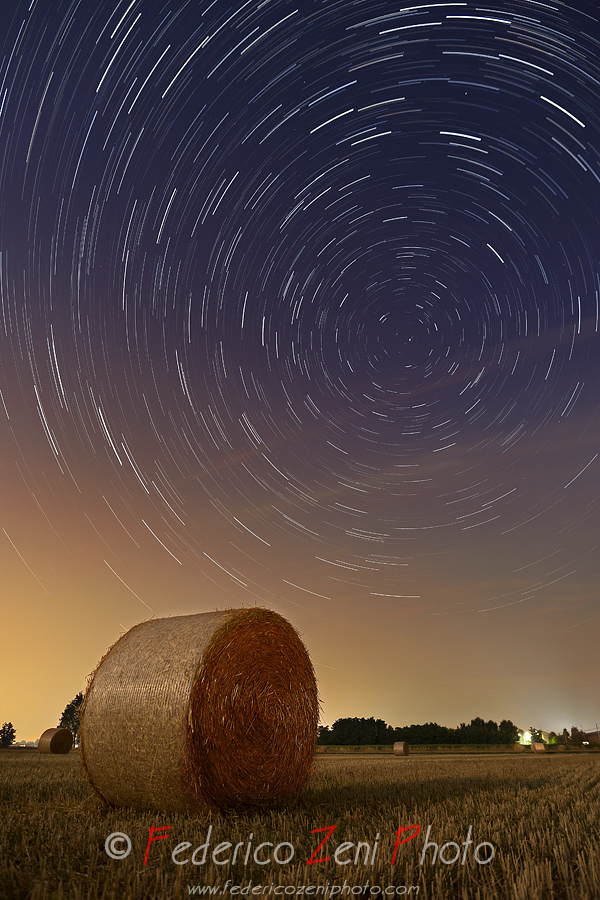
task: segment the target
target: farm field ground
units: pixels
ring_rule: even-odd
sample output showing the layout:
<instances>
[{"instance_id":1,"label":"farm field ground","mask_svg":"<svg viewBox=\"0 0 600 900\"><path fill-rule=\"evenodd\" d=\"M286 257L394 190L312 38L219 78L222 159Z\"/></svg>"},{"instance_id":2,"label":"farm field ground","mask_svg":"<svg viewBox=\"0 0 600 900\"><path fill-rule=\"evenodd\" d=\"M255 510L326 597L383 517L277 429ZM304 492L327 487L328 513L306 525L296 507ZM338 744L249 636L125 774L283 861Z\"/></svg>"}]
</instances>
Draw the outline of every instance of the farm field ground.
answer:
<instances>
[{"instance_id":1,"label":"farm field ground","mask_svg":"<svg viewBox=\"0 0 600 900\"><path fill-rule=\"evenodd\" d=\"M416 753L404 759L381 753L318 753L311 781L298 801L284 809L193 815L140 812L105 807L87 783L78 750L66 756L45 756L29 750L13 749L0 751L0 896L5 900L174 900L191 896L343 898L358 897L411 897L456 900L592 900L600 898L600 754L590 752L535 755L528 753ZM125 856L113 859L106 851L107 838L118 833L128 836L132 850ZM116 858L129 848L125 838L113 838L108 847Z\"/></svg>"}]
</instances>

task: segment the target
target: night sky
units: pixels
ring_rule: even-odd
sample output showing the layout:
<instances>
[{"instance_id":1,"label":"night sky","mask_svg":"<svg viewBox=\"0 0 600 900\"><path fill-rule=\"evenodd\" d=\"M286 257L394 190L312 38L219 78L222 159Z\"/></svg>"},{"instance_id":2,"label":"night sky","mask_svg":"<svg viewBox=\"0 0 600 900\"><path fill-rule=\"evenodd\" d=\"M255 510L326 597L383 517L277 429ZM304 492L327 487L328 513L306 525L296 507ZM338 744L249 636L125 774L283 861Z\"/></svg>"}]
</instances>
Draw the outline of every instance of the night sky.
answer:
<instances>
[{"instance_id":1,"label":"night sky","mask_svg":"<svg viewBox=\"0 0 600 900\"><path fill-rule=\"evenodd\" d=\"M13 721L18 739L33 740L56 721L106 650L127 629L147 618L261 604L283 614L299 630L315 664L326 724L342 716L376 716L395 726L431 721L451 726L478 716L550 729L593 727L600 714L598 699L600 468L600 25L597 3L525 0L420 3L414 6L375 0L181 0L70 2L3 3L0 78L0 591L1 602L0 721Z\"/></svg>"}]
</instances>

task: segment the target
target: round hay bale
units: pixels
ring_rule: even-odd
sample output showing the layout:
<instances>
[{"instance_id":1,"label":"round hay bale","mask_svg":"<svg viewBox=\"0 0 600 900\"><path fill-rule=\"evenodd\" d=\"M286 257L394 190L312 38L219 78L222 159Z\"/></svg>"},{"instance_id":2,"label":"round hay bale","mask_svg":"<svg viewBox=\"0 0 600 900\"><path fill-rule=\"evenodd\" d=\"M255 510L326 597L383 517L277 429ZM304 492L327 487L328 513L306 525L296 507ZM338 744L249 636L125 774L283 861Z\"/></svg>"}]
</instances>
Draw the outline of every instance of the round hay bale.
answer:
<instances>
[{"instance_id":1,"label":"round hay bale","mask_svg":"<svg viewBox=\"0 0 600 900\"><path fill-rule=\"evenodd\" d=\"M532 751L536 754L541 754L545 753L545 746L543 743L539 742L535 742L531 744Z\"/></svg>"},{"instance_id":2,"label":"round hay bale","mask_svg":"<svg viewBox=\"0 0 600 900\"><path fill-rule=\"evenodd\" d=\"M517 752L523 752L525 748L523 744L522 744L518 742L514 744L514 751Z\"/></svg>"},{"instance_id":3,"label":"round hay bale","mask_svg":"<svg viewBox=\"0 0 600 900\"><path fill-rule=\"evenodd\" d=\"M395 742L393 746L393 752L395 756L408 756L409 752L409 747L407 742Z\"/></svg>"},{"instance_id":4,"label":"round hay bale","mask_svg":"<svg viewBox=\"0 0 600 900\"><path fill-rule=\"evenodd\" d=\"M61 754L66 754L70 752L73 744L73 734L69 729L63 728L49 728L40 737L38 745L38 751L42 753Z\"/></svg>"},{"instance_id":5,"label":"round hay bale","mask_svg":"<svg viewBox=\"0 0 600 900\"><path fill-rule=\"evenodd\" d=\"M562 752L566 751L566 746L563 744L558 744L557 746L557 750L558 752Z\"/></svg>"},{"instance_id":6,"label":"round hay bale","mask_svg":"<svg viewBox=\"0 0 600 900\"><path fill-rule=\"evenodd\" d=\"M207 807L229 808L278 804L295 798L307 782L315 755L319 709L316 681L310 658L295 628L280 615L262 608L220 611L145 621L122 636L101 660L90 681L82 708L81 727L82 760L92 786L111 805L163 811L192 811Z\"/></svg>"}]
</instances>

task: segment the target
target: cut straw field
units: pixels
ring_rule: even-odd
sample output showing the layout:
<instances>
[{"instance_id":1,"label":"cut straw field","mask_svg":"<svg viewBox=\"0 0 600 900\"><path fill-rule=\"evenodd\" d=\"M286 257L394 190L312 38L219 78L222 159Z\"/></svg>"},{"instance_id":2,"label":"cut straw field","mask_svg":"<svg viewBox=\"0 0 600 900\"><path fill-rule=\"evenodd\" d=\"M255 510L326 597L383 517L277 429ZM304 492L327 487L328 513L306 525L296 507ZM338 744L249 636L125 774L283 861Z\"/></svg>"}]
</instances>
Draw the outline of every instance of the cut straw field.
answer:
<instances>
[{"instance_id":1,"label":"cut straw field","mask_svg":"<svg viewBox=\"0 0 600 900\"><path fill-rule=\"evenodd\" d=\"M5 900L66 900L173 900L190 896L248 897L309 896L329 898L401 896L456 900L599 900L600 888L600 756L592 753L532 754L413 755L403 758L386 755L319 754L308 786L296 801L284 808L259 811L193 814L139 812L105 807L87 783L78 751L62 757L18 749L0 751L0 896ZM111 859L106 850L106 839L117 832L128 836L132 847L127 856ZM114 838L109 846L115 857L129 848L125 838Z\"/></svg>"}]
</instances>

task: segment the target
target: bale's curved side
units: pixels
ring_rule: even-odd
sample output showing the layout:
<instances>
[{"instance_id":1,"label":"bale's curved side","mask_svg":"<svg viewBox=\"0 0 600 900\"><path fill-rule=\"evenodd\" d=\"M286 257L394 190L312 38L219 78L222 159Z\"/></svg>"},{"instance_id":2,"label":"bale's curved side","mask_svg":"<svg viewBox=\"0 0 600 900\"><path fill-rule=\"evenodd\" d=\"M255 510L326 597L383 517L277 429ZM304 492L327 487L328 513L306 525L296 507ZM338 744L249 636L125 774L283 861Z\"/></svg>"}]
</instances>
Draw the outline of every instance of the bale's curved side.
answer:
<instances>
[{"instance_id":1,"label":"bale's curved side","mask_svg":"<svg viewBox=\"0 0 600 900\"><path fill-rule=\"evenodd\" d=\"M172 810L186 809L200 799L191 794L181 773L187 773L186 730L188 698L198 664L207 643L215 630L231 613L215 612L196 615L150 620L137 625L119 639L100 661L87 688L81 715L81 740L82 758L89 780L98 793L111 805Z\"/></svg>"},{"instance_id":2,"label":"bale's curved side","mask_svg":"<svg viewBox=\"0 0 600 900\"><path fill-rule=\"evenodd\" d=\"M524 752L525 747L524 746L524 745L518 742L514 744L514 751L517 752Z\"/></svg>"},{"instance_id":3,"label":"bale's curved side","mask_svg":"<svg viewBox=\"0 0 600 900\"><path fill-rule=\"evenodd\" d=\"M316 746L318 707L316 683L308 654L294 629L284 618L261 608L222 611L147 621L131 629L103 657L91 679L82 710L82 759L89 779L96 791L112 805L166 811L195 811L207 805L237 806L288 799L299 791L308 778Z\"/></svg>"},{"instance_id":4,"label":"bale's curved side","mask_svg":"<svg viewBox=\"0 0 600 900\"><path fill-rule=\"evenodd\" d=\"M544 754L545 752L545 746L543 743L539 742L535 742L531 744L532 751L536 754Z\"/></svg>"},{"instance_id":5,"label":"bale's curved side","mask_svg":"<svg viewBox=\"0 0 600 900\"><path fill-rule=\"evenodd\" d=\"M558 744L557 747L557 751L562 752L563 752L566 750L566 746L563 744Z\"/></svg>"},{"instance_id":6,"label":"bale's curved side","mask_svg":"<svg viewBox=\"0 0 600 900\"><path fill-rule=\"evenodd\" d=\"M409 747L407 742L395 742L393 746L393 752L395 756L409 756Z\"/></svg>"},{"instance_id":7,"label":"bale's curved side","mask_svg":"<svg viewBox=\"0 0 600 900\"><path fill-rule=\"evenodd\" d=\"M38 743L38 751L42 753L61 754L67 754L71 750L73 743L73 737L72 733L69 729L59 728L52 728L46 730L41 736Z\"/></svg>"}]
</instances>

